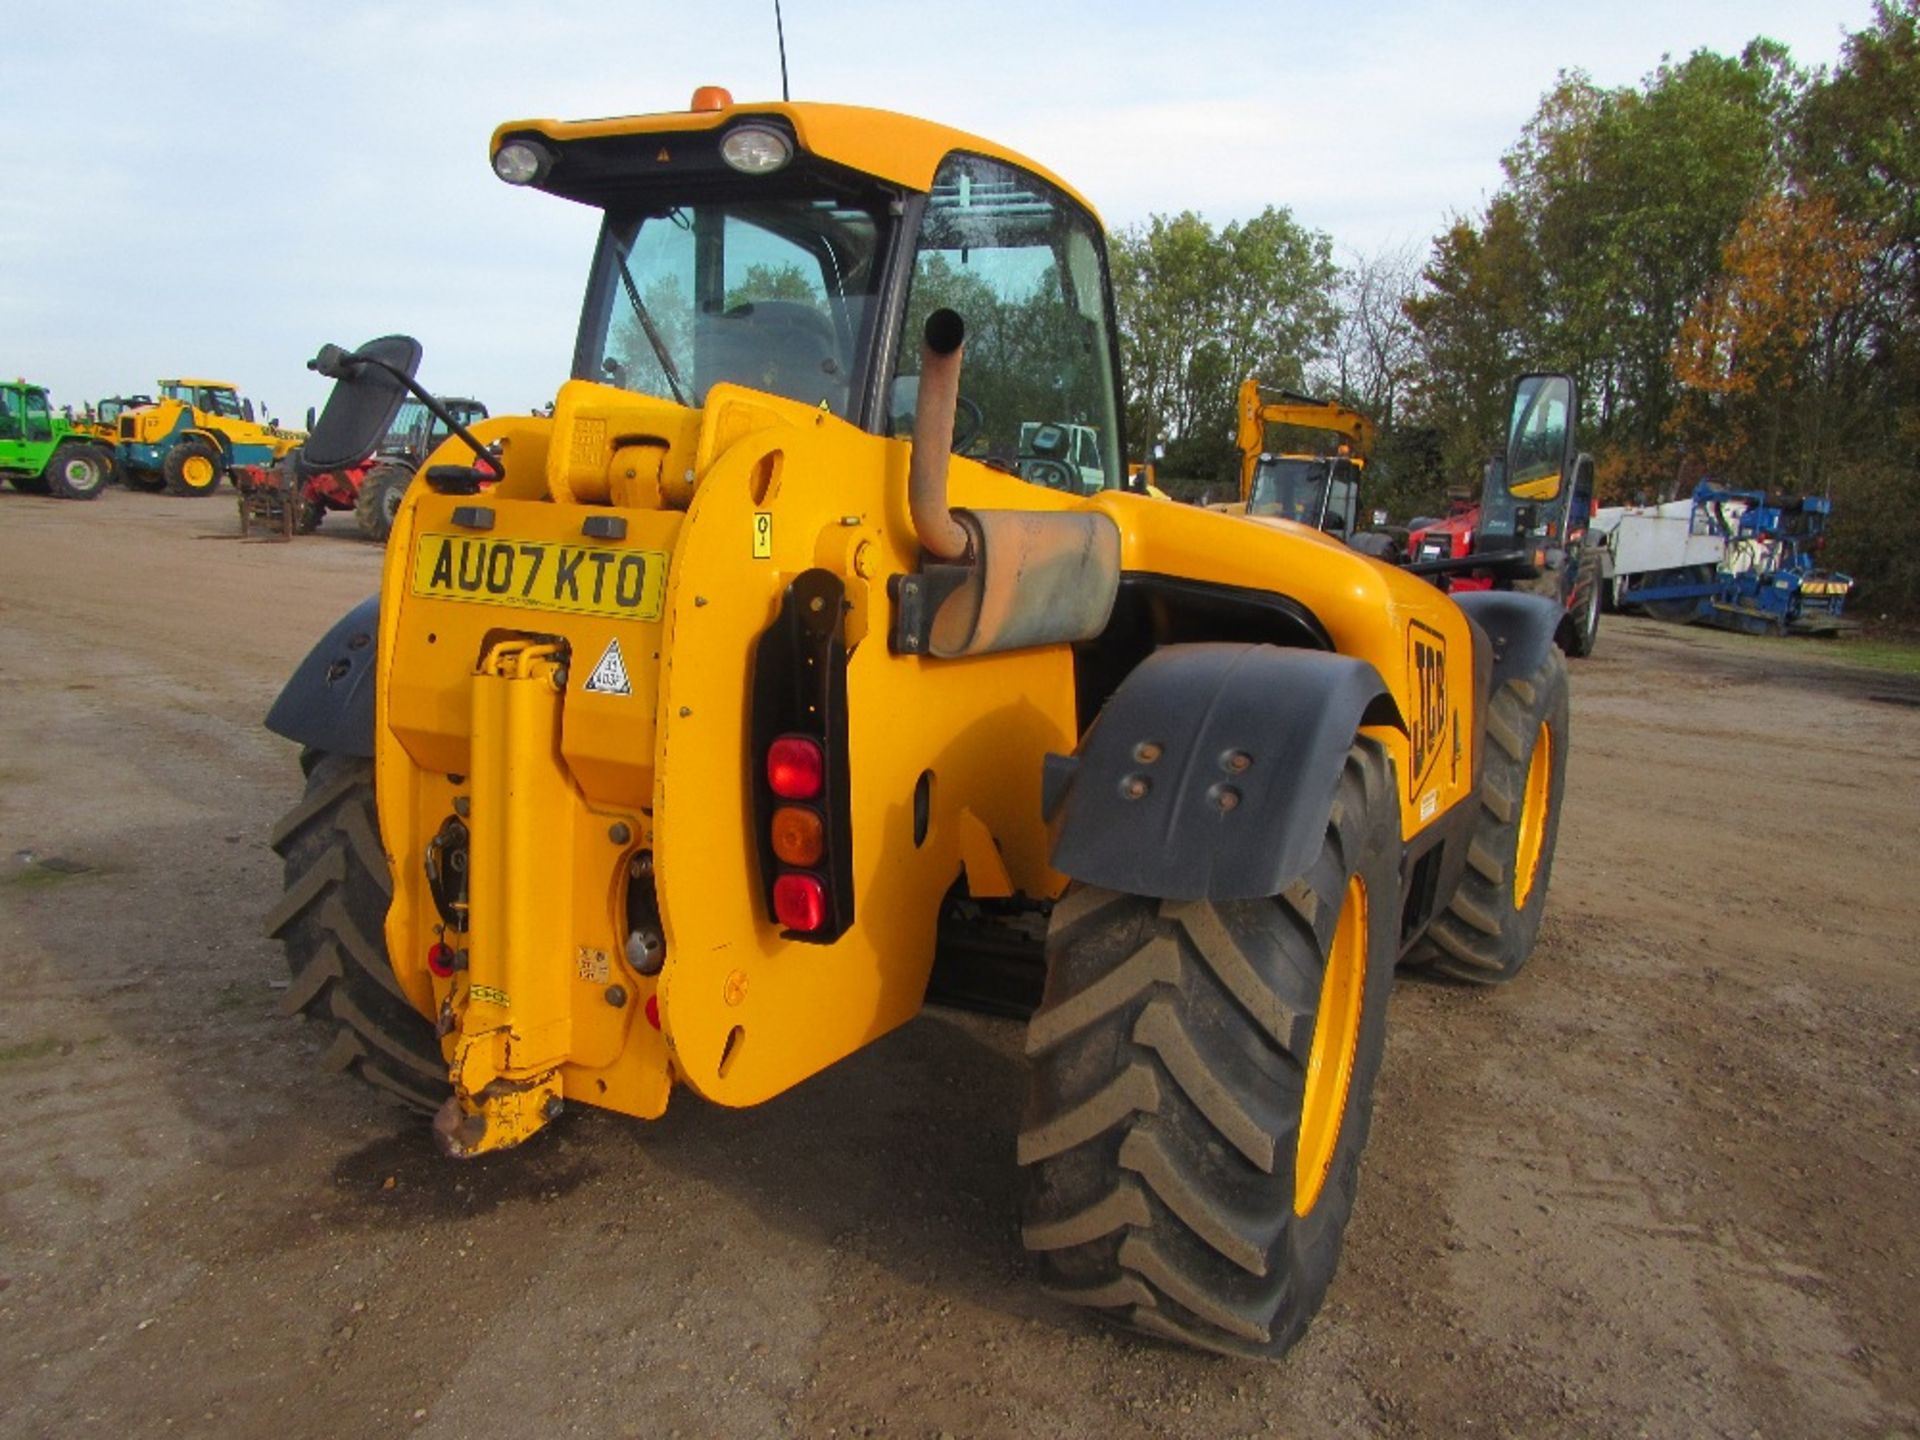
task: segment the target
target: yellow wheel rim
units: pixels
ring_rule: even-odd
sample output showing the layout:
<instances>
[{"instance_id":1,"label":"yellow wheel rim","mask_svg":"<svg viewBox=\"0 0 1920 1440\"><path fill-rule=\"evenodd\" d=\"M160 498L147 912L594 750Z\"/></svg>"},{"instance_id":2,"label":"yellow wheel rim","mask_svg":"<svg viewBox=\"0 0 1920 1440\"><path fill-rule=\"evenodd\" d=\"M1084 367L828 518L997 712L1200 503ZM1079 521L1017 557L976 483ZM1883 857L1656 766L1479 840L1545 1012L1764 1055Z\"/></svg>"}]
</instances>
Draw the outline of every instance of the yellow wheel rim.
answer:
<instances>
[{"instance_id":1,"label":"yellow wheel rim","mask_svg":"<svg viewBox=\"0 0 1920 1440\"><path fill-rule=\"evenodd\" d=\"M1306 1073L1295 1167L1295 1214L1303 1217L1314 1208L1330 1172L1350 1091L1360 1030L1367 965L1368 899L1365 883L1358 875L1350 877L1328 955Z\"/></svg>"},{"instance_id":2,"label":"yellow wheel rim","mask_svg":"<svg viewBox=\"0 0 1920 1440\"><path fill-rule=\"evenodd\" d=\"M210 460L203 456L194 455L189 457L182 463L181 470L182 481L190 488L197 489L208 488L216 479L214 468Z\"/></svg>"},{"instance_id":3,"label":"yellow wheel rim","mask_svg":"<svg viewBox=\"0 0 1920 1440\"><path fill-rule=\"evenodd\" d=\"M1517 833L1513 895L1515 910L1524 909L1537 881L1550 807L1550 784L1552 769L1552 736L1544 720L1538 728L1526 778Z\"/></svg>"}]
</instances>

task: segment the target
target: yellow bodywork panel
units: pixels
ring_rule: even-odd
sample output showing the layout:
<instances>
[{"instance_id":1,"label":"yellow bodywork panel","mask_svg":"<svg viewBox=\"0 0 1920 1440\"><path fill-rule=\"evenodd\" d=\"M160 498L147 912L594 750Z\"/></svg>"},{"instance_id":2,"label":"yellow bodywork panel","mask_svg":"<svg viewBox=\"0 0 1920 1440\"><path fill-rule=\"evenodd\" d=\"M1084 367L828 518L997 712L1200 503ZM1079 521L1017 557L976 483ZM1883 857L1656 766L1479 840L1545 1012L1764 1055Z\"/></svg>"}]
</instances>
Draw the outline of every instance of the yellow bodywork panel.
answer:
<instances>
[{"instance_id":1,"label":"yellow bodywork panel","mask_svg":"<svg viewBox=\"0 0 1920 1440\"><path fill-rule=\"evenodd\" d=\"M1042 897L1059 893L1038 811L1038 756L1072 749L1077 735L1071 656L1066 646L954 663L890 655L885 641L887 576L912 570L919 557L904 499L907 444L868 435L821 411L719 385L701 413L578 381L564 389L553 419L489 420L480 437L501 441L507 479L482 497L409 491L388 546L376 764L383 837L395 874L387 944L403 986L421 1012L440 1018L459 1082L534 1084L556 1058L564 1094L646 1117L660 1113L674 1079L726 1104L765 1100L911 1017L925 993L939 904L971 855L977 871L995 846L999 886ZM748 698L753 649L794 576L818 565L846 582L855 923L830 945L787 942L766 912L752 833ZM583 550L613 553L602 571L617 578L621 556L664 557L657 619L645 605L619 615L548 605L557 560ZM468 808L474 901L469 933L444 935L420 857L459 802ZM668 959L656 979L640 976L626 958L625 883L641 853L650 855ZM625 481L635 435L649 436L649 490L688 494L687 509L550 503L551 488L595 491L590 452L603 445L609 496ZM510 638L563 642L571 655L566 683L499 676L486 658ZM1042 494L1011 477L957 464L955 500L990 507L1030 503ZM426 952L440 939L468 952L468 969L444 979L429 971ZM617 643L625 694L586 687ZM926 772L930 823L916 846L912 800ZM624 522L620 539L584 537L587 516ZM516 1089L494 1119L524 1125L527 1105ZM1008 756L1032 757L1031 784L1007 783ZM524 893L511 908L479 900L489 885ZM485 509L487 529L457 523L456 512ZM451 446L429 463L459 462L464 447Z\"/></svg>"},{"instance_id":2,"label":"yellow bodywork panel","mask_svg":"<svg viewBox=\"0 0 1920 1440\"><path fill-rule=\"evenodd\" d=\"M1383 563L1359 556L1339 541L1291 521L1263 517L1255 519L1194 507L1161 505L1145 497L1109 492L1086 503L1105 510L1122 529L1124 571L1167 575L1258 590L1280 589L1318 618L1339 652L1373 663L1388 689L1407 728L1379 727L1367 731L1387 747L1400 779L1401 833L1407 839L1471 793L1470 744L1473 697L1449 689L1450 677L1463 686L1472 671L1471 637L1463 612L1431 585Z\"/></svg>"},{"instance_id":3,"label":"yellow bodywork panel","mask_svg":"<svg viewBox=\"0 0 1920 1440\"><path fill-rule=\"evenodd\" d=\"M1059 895L1039 806L1041 757L1073 752L1079 733L1072 649L1062 644L947 661L889 651L889 578L915 572L922 560L906 502L907 442L868 434L822 410L719 384L699 411L577 380L562 388L552 418L493 419L476 428L499 448L507 478L476 497L410 489L389 542L381 619L376 761L382 835L394 872L387 950L412 1003L436 1021L476 1150L513 1142L540 1127L558 1095L648 1117L661 1113L676 1082L730 1106L767 1100L910 1018L923 1002L942 899L963 875L974 894ZM1377 728L1402 777L1402 833L1410 835L1468 794L1469 695L1447 693L1447 675L1472 673L1467 622L1436 590L1295 524L1263 525L1119 492L1077 499L955 457L949 499L967 509L1100 510L1120 529L1124 571L1286 592L1318 618L1339 650L1374 663L1408 725ZM756 850L751 709L753 657L796 576L819 567L844 583L853 922L830 944L790 941L769 914ZM456 816L470 833L471 907L462 931L442 918L421 859ZM656 904L665 962L646 975L629 949L630 887ZM436 975L427 955L439 943L462 955L463 968ZM469 458L451 441L428 464ZM916 794L924 796L926 828L916 840Z\"/></svg>"}]
</instances>

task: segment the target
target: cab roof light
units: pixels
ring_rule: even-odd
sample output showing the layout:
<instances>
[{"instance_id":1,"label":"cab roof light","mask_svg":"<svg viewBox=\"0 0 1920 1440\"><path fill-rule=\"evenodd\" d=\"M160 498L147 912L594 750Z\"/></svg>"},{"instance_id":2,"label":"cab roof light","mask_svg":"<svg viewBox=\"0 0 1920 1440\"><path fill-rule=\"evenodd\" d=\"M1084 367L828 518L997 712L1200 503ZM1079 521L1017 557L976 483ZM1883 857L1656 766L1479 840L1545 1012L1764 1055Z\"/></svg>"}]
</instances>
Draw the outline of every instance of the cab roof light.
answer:
<instances>
[{"instance_id":1,"label":"cab roof light","mask_svg":"<svg viewBox=\"0 0 1920 1440\"><path fill-rule=\"evenodd\" d=\"M730 129L722 139L720 149L723 159L735 170L748 175L769 175L785 167L793 157L793 144L785 133L769 126L754 124L740 124Z\"/></svg>"},{"instance_id":2,"label":"cab roof light","mask_svg":"<svg viewBox=\"0 0 1920 1440\"><path fill-rule=\"evenodd\" d=\"M540 181L551 168L553 157L546 149L530 141L517 139L504 144L493 157L493 167L498 178L511 185L524 186Z\"/></svg>"}]
</instances>

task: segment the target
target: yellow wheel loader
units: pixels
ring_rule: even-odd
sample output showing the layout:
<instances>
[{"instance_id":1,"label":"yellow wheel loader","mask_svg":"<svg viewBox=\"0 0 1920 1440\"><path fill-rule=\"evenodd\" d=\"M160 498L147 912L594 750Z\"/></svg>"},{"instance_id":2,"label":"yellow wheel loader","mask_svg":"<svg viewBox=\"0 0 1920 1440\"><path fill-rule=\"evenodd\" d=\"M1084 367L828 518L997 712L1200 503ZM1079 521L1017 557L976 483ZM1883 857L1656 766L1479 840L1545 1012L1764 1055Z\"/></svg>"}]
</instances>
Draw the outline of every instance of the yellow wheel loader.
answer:
<instances>
[{"instance_id":1,"label":"yellow wheel loader","mask_svg":"<svg viewBox=\"0 0 1920 1440\"><path fill-rule=\"evenodd\" d=\"M117 464L127 483L137 488L161 488L172 495L205 497L217 491L222 476L238 465L267 466L276 463L300 442L300 434L285 430L263 415L256 418L255 406L229 383L202 379L164 379L158 382L159 401L122 411L118 417Z\"/></svg>"},{"instance_id":2,"label":"yellow wheel loader","mask_svg":"<svg viewBox=\"0 0 1920 1440\"><path fill-rule=\"evenodd\" d=\"M1500 592L1455 599L1300 525L1262 526L1128 492L1107 242L1092 209L1064 181L992 142L898 115L822 104L740 104L709 90L686 113L502 126L490 150L500 179L601 211L573 363L550 412L451 428L396 511L381 592L339 622L290 679L267 723L302 746L307 791L275 830L287 886L269 921L292 966L288 1005L328 1031L325 1059L433 1115L438 1144L460 1157L527 1143L576 1104L657 1118L678 1088L730 1107L764 1102L912 1019L930 998L1027 1014L1031 1085L1013 1162L1027 1173L1023 1236L1050 1291L1126 1325L1220 1351L1275 1356L1298 1338L1328 1288L1355 1193L1396 962L1432 935L1461 974L1502 980L1527 961L1547 897L1567 749L1567 687L1547 602ZM311 465L348 465L369 453L416 382L418 344L395 335L312 362L336 384L304 452ZM1029 484L1019 467L1035 424L1097 437L1102 486Z\"/></svg>"}]
</instances>

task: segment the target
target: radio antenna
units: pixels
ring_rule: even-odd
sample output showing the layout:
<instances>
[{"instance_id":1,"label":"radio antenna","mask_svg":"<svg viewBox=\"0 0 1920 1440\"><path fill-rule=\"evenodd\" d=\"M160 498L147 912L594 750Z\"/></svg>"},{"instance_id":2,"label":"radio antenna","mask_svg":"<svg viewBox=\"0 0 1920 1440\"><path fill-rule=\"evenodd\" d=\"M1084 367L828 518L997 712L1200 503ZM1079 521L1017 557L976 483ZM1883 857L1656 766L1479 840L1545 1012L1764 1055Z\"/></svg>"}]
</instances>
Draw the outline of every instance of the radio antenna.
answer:
<instances>
[{"instance_id":1,"label":"radio antenna","mask_svg":"<svg viewBox=\"0 0 1920 1440\"><path fill-rule=\"evenodd\" d=\"M774 4L782 84L783 102L790 102L786 54L784 42L784 31L780 0L774 0Z\"/></svg>"}]
</instances>

